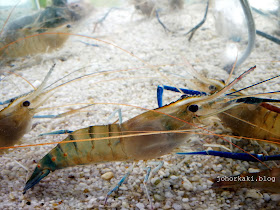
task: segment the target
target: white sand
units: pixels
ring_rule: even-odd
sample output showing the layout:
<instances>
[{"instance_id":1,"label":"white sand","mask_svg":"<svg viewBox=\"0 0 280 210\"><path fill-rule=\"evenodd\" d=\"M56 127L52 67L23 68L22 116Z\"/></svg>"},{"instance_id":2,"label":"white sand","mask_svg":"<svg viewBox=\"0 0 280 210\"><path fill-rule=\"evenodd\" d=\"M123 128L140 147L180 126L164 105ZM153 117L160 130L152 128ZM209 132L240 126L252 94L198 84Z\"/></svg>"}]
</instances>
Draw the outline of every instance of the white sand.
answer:
<instances>
[{"instance_id":1,"label":"white sand","mask_svg":"<svg viewBox=\"0 0 280 210\"><path fill-rule=\"evenodd\" d=\"M146 20L141 15L135 14L131 20L133 10L132 6L124 9L112 12L104 23L97 27L96 33L92 33L95 21L101 17L107 9L100 10L85 22L78 31L81 34L99 37L116 45L132 53L147 62L146 64L119 49L104 43L74 36L70 38L63 50L44 57L45 61L26 69L17 72L34 84L38 86L55 61L55 70L48 84L72 71L85 66L91 66L72 75L71 78L88 73L106 70L123 70L134 68L133 70L97 76L70 84L60 89L45 103L44 107L48 107L87 102L100 102L128 104L152 109L157 107L156 98L156 86L162 84L188 87L188 81L190 77L185 70L188 66L184 64L184 59L188 60L196 70L210 78L221 79L227 79L227 73L222 70L223 62L221 57L225 48L225 40L217 36L213 27L214 21L211 15L202 29L198 31L190 43L185 36L166 34L156 19ZM82 209L91 208L95 209L120 208L126 209L149 208L149 203L142 183L145 175L144 164L141 160L133 170L132 174L118 192L109 198L107 206L103 206L106 194L121 178L131 163L117 162L74 167L56 171L50 174L24 195L22 193L23 187L36 166L35 161L39 161L54 145L14 149L1 157L1 170L0 209L32 209L36 208L53 209ZM252 168L265 168L259 163L254 164L242 161L226 160L222 158L191 156L183 164L178 165L184 157L173 154L158 159L164 161L164 166L154 176L148 186L154 207L161 209L276 209L280 200L280 196L263 191L240 188L235 191L223 191L217 192L210 187L212 183L209 179L222 175L230 176ZM142 110L120 105L95 105L84 112L58 119L34 119L33 123L37 126L26 134L22 140L21 144L31 144L62 141L66 135L39 137L38 134L60 129L74 130L91 125L107 124L109 115L116 109L121 108L124 121L139 114ZM243 87L278 74L279 70L279 46L257 36L257 45L250 57L237 71L241 72L256 64L258 68L236 86ZM204 8L197 6L185 6L184 11L163 16L162 20L173 30L186 29L186 31L196 24L203 16ZM1 101L31 90L30 86L18 77L12 76L8 79L1 81ZM214 136L193 135L181 149L202 149L202 143L215 143L228 145ZM172 83L161 77L151 68L142 68L149 65L169 65L161 68L162 70L184 75L186 79L167 74ZM273 81L248 91L249 93L275 91L279 90L278 81ZM165 93L164 102L168 103L178 98L181 94ZM102 180L101 175L109 171L113 172L115 177L108 181ZM253 146L248 145L248 140L237 143L249 151L253 151ZM231 134L228 130L221 127L211 128L213 132ZM60 109L56 108L44 113L54 114L66 111L65 107ZM79 40L100 45L99 47L87 46L83 44ZM61 54L67 59L63 62L53 57ZM28 168L28 172L18 165L16 161ZM115 116L110 122L114 122L118 118ZM274 148L267 146L268 152ZM19 65L19 61L14 64Z\"/></svg>"}]
</instances>

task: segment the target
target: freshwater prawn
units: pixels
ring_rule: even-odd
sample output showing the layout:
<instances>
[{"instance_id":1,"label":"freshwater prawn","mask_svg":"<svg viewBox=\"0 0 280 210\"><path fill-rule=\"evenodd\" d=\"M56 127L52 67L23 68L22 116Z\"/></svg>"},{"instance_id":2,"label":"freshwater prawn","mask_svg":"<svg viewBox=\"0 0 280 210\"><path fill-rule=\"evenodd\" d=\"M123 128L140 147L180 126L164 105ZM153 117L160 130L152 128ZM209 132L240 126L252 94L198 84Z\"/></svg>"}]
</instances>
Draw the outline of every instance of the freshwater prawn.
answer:
<instances>
[{"instance_id":1,"label":"freshwater prawn","mask_svg":"<svg viewBox=\"0 0 280 210\"><path fill-rule=\"evenodd\" d=\"M279 130L280 123L279 119L280 109L277 105L280 101L276 99L252 98L252 101L248 101L243 103L238 103L238 105L218 114L218 117L223 125L230 128L234 134L241 136L252 138L262 139L267 140L270 142L279 142L280 134L280 128ZM226 82L222 81L204 78L200 74L199 81L192 83L196 85L199 90L195 94L212 94L220 90L226 86ZM237 90L233 89L229 91L228 96L236 96L242 98L245 90L280 77L280 74L271 78L262 81L244 88ZM265 93L254 95L257 96L265 96L279 93L277 92ZM185 93L192 94L192 90L185 89Z\"/></svg>"},{"instance_id":2,"label":"freshwater prawn","mask_svg":"<svg viewBox=\"0 0 280 210\"><path fill-rule=\"evenodd\" d=\"M153 159L169 153L184 143L186 139L190 134L187 132L196 128L204 129L196 124L206 123L207 120L212 114L224 111L235 105L236 102L233 97L230 101L227 101L225 94L230 88L255 68L253 67L241 75L227 86L221 90L212 95L206 96L183 97L177 101L165 106L145 112L127 121L120 124L112 124L100 126L91 126L71 132L67 138L60 143L39 161L33 173L27 182L24 188L24 193L39 182L51 172L71 166L105 162L114 161L132 161Z\"/></svg>"},{"instance_id":3,"label":"freshwater prawn","mask_svg":"<svg viewBox=\"0 0 280 210\"><path fill-rule=\"evenodd\" d=\"M83 108L78 109L69 111L61 114L56 115L36 116L34 115L37 113L44 110L44 108L40 108L45 102L48 99L53 95L56 89L74 81L81 79L85 77L93 75L94 73L87 74L68 81L52 88L48 89L51 85L56 83L62 79L68 76L73 72L59 79L50 85L46 86L48 80L52 73L54 69L55 65L53 65L51 69L50 69L42 82L39 87L34 90L8 100L1 103L4 104L8 103L8 105L0 111L0 147L7 147L12 146L18 142L23 136L26 133L31 129L32 118L36 117L39 118L43 117L52 118L56 118L71 114Z\"/></svg>"},{"instance_id":4,"label":"freshwater prawn","mask_svg":"<svg viewBox=\"0 0 280 210\"><path fill-rule=\"evenodd\" d=\"M239 103L231 108L222 112L216 113L223 126L230 128L233 134L246 138L258 141L261 145L265 144L274 144L279 148L280 130L280 123L279 119L280 109L277 105L280 101L276 99L271 99L250 97L243 102ZM276 167L266 169L256 173L243 172L242 174L236 176L226 177L222 180L219 177L213 180L214 182L211 188L236 188L240 187L255 188L275 193L279 193L280 168ZM208 155L253 162L262 161L275 161L280 160L280 153L273 155L225 152L223 151L208 150L206 151L188 152L176 153L180 155ZM215 80L210 80L201 76L200 76L198 81L195 83L200 90L198 91L184 89L184 92L188 94L200 94L204 95L211 94L222 89L226 86L226 82ZM230 96L235 96L242 99L244 95L244 90L255 86L279 77L280 75L278 75L262 81L239 90L232 89L227 95ZM279 91L267 93L257 94L253 96L265 96L269 94L277 94ZM246 180L246 177L250 177L250 180ZM207 92L199 92L202 90Z\"/></svg>"},{"instance_id":5,"label":"freshwater prawn","mask_svg":"<svg viewBox=\"0 0 280 210\"><path fill-rule=\"evenodd\" d=\"M12 100L11 103L0 111L0 143L1 147L5 147L13 145L21 139L24 134L30 130L31 126L31 120L32 118L38 110L38 109L49 96L51 95L47 94L42 94L45 85L50 75L54 68L52 67L39 87L35 90L30 93L17 98Z\"/></svg>"},{"instance_id":6,"label":"freshwater prawn","mask_svg":"<svg viewBox=\"0 0 280 210\"><path fill-rule=\"evenodd\" d=\"M73 26L89 15L92 10L92 6L83 1L79 1L74 3L66 3L66 1L60 1L53 0L52 5L32 15L22 17L11 22L6 25L4 24L0 34L0 57L8 61L19 57L41 53L46 53L51 52L63 46L69 36L60 33L68 33L73 31ZM47 32L54 34L42 34ZM24 37L31 37L32 38L26 39ZM22 40L19 42L16 40Z\"/></svg>"}]
</instances>

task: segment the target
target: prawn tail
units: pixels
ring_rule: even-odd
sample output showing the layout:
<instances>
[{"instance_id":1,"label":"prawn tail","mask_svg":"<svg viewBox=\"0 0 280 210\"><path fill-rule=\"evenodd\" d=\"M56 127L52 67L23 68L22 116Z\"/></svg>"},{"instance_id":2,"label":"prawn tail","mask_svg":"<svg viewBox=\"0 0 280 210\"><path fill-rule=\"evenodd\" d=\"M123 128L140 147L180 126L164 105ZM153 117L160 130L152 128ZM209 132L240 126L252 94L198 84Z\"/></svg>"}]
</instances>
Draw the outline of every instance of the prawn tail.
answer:
<instances>
[{"instance_id":1,"label":"prawn tail","mask_svg":"<svg viewBox=\"0 0 280 210\"><path fill-rule=\"evenodd\" d=\"M25 194L27 190L31 188L41 181L41 180L49 174L51 170L49 169L43 169L43 170L41 169L37 166L34 171L32 175L28 181L27 182L23 190L23 194Z\"/></svg>"}]
</instances>

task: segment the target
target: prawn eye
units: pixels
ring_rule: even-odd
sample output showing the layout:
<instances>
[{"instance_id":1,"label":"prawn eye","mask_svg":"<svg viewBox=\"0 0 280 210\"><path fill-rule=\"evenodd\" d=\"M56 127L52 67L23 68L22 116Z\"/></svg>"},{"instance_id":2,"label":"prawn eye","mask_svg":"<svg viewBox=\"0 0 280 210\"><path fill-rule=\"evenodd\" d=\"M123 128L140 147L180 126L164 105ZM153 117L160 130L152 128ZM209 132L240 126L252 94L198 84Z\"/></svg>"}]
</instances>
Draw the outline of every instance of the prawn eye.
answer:
<instances>
[{"instance_id":1,"label":"prawn eye","mask_svg":"<svg viewBox=\"0 0 280 210\"><path fill-rule=\"evenodd\" d=\"M26 107L30 106L30 102L29 101L25 101L21 104L25 107Z\"/></svg>"},{"instance_id":2,"label":"prawn eye","mask_svg":"<svg viewBox=\"0 0 280 210\"><path fill-rule=\"evenodd\" d=\"M16 100L14 98L10 100L10 103L14 102Z\"/></svg>"},{"instance_id":3,"label":"prawn eye","mask_svg":"<svg viewBox=\"0 0 280 210\"><path fill-rule=\"evenodd\" d=\"M209 88L210 91L215 91L217 89L214 85L210 85Z\"/></svg>"},{"instance_id":4,"label":"prawn eye","mask_svg":"<svg viewBox=\"0 0 280 210\"><path fill-rule=\"evenodd\" d=\"M198 105L190 105L189 107L188 105L188 110L192 112L194 112L198 111Z\"/></svg>"}]
</instances>

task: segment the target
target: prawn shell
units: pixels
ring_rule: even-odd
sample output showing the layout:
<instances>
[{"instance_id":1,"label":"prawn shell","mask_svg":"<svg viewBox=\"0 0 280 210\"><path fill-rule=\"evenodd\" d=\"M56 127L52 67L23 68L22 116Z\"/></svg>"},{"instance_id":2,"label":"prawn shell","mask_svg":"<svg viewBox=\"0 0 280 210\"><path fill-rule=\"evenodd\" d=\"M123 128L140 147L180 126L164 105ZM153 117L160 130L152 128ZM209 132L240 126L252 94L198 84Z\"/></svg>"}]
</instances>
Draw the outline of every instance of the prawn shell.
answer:
<instances>
[{"instance_id":1,"label":"prawn shell","mask_svg":"<svg viewBox=\"0 0 280 210\"><path fill-rule=\"evenodd\" d=\"M219 113L218 116L221 120L224 126L231 128L232 132L237 135L242 136L253 138L264 139L273 141L277 142L280 137L280 120L279 113L277 109L271 109L273 108L268 109L268 103L263 103L261 104L241 104L232 108L228 110L223 113Z\"/></svg>"}]
</instances>

